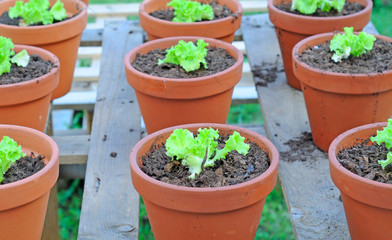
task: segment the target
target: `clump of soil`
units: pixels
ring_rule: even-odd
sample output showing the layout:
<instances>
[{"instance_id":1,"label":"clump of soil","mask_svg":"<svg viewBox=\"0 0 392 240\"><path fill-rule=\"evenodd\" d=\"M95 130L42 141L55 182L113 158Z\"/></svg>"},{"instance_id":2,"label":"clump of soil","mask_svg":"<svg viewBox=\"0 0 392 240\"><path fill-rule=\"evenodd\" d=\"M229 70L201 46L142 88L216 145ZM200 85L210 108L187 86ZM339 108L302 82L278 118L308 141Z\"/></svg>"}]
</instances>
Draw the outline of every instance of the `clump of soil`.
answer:
<instances>
[{"instance_id":1,"label":"clump of soil","mask_svg":"<svg viewBox=\"0 0 392 240\"><path fill-rule=\"evenodd\" d=\"M313 141L312 134L309 132L303 132L300 137L293 139L292 139L284 144L290 146L290 151L282 152L280 154L280 159L290 162L297 161L308 161L312 159L313 159L313 152L318 150L317 146L315 145Z\"/></svg>"},{"instance_id":2,"label":"clump of soil","mask_svg":"<svg viewBox=\"0 0 392 240\"><path fill-rule=\"evenodd\" d=\"M274 6L281 10L286 12L300 15L318 17L325 17L340 16L344 16L356 13L361 11L366 7L358 3L350 2L346 1L346 2L341 12L336 11L338 10L333 9L328 12L323 12L319 9L317 9L315 13L311 14L304 14L300 12L297 10L292 11L291 8L291 2L288 3L284 2L280 5L276 5Z\"/></svg>"},{"instance_id":3,"label":"clump of soil","mask_svg":"<svg viewBox=\"0 0 392 240\"><path fill-rule=\"evenodd\" d=\"M225 6L219 5L215 0L208 4L213 8L214 16L214 20L220 19L231 16L234 16L233 12L227 7ZM149 13L152 17L158 18L162 20L171 21L173 20L174 16L174 9L172 8L167 8L163 9L160 9L156 11ZM208 20L201 20L204 21L210 21Z\"/></svg>"},{"instance_id":4,"label":"clump of soil","mask_svg":"<svg viewBox=\"0 0 392 240\"><path fill-rule=\"evenodd\" d=\"M216 161L215 166L205 168L200 175L196 175L196 179L189 179L188 176L190 175L187 168L183 167L178 160L171 161L171 158L166 155L165 145L159 146L153 146L150 152L145 156L143 156L143 165L141 169L144 173L157 180L167 183L181 186L194 187L217 187L233 185L248 181L260 175L267 170L270 164L270 160L268 155L254 143L250 142L250 148L248 154L244 156L234 151L230 152L226 157L226 159ZM225 139L226 141L229 136L219 138L218 148L223 148Z\"/></svg>"},{"instance_id":5,"label":"clump of soil","mask_svg":"<svg viewBox=\"0 0 392 240\"><path fill-rule=\"evenodd\" d=\"M18 181L26 178L36 173L45 167L45 165L43 161L44 157L45 156L39 155L36 158L34 154L32 152L30 156L26 155L26 157L23 157L16 161L7 171L4 175L4 179L1 183L1 185Z\"/></svg>"},{"instance_id":6,"label":"clump of soil","mask_svg":"<svg viewBox=\"0 0 392 240\"><path fill-rule=\"evenodd\" d=\"M338 63L334 62L331 58L333 54L329 49L330 41L311 48L305 49L299 57L299 60L312 67L330 72L354 74L383 73L383 72L392 70L392 42L387 42L381 39L377 39L372 50L358 57L354 57L350 55L347 59L344 59Z\"/></svg>"},{"instance_id":7,"label":"clump of soil","mask_svg":"<svg viewBox=\"0 0 392 240\"><path fill-rule=\"evenodd\" d=\"M43 60L40 56L36 55L31 55L29 63L26 67L20 67L15 64L11 64L11 69L9 73L3 73L0 77L0 85L12 84L26 81L34 79L42 76L48 73L53 67L57 67L49 60Z\"/></svg>"},{"instance_id":8,"label":"clump of soil","mask_svg":"<svg viewBox=\"0 0 392 240\"><path fill-rule=\"evenodd\" d=\"M340 164L353 173L365 178L379 182L384 183L392 184L392 166L388 165L383 171L380 164L378 164L378 160L385 160L389 151L385 146L385 144L378 145L376 144L369 145L369 139L362 143L346 149L341 150L336 157Z\"/></svg>"},{"instance_id":9,"label":"clump of soil","mask_svg":"<svg viewBox=\"0 0 392 240\"><path fill-rule=\"evenodd\" d=\"M159 49L153 50L143 55L137 54L135 61L131 65L137 70L143 73L149 74L149 75L167 78L177 78L181 79L186 78L193 78L202 77L210 75L221 72L234 65L236 61L226 50L222 48L208 47L206 60L208 69L205 69L203 65L198 70L187 72L181 67L179 65L164 63L158 66L158 59L164 59L166 55L166 49Z\"/></svg>"},{"instance_id":10,"label":"clump of soil","mask_svg":"<svg viewBox=\"0 0 392 240\"><path fill-rule=\"evenodd\" d=\"M272 64L263 62L262 65L256 65L252 67L252 72L255 79L255 83L257 87L258 86L266 87L271 83L275 82L277 77L277 73L282 72L285 70L277 64Z\"/></svg>"}]
</instances>

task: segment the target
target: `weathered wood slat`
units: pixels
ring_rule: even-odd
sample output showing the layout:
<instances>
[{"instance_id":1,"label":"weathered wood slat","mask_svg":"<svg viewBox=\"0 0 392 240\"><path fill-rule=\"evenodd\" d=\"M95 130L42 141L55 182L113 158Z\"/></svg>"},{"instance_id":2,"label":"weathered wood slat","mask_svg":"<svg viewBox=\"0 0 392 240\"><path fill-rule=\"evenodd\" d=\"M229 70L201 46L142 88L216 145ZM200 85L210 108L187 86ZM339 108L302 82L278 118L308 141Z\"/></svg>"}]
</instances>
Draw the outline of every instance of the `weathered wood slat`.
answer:
<instances>
[{"instance_id":1,"label":"weathered wood slat","mask_svg":"<svg viewBox=\"0 0 392 240\"><path fill-rule=\"evenodd\" d=\"M57 144L59 148L60 156L60 165L67 164L83 164L87 163L87 158L89 150L90 140L90 135L74 135L72 136L53 136L52 138Z\"/></svg>"},{"instance_id":2,"label":"weathered wood slat","mask_svg":"<svg viewBox=\"0 0 392 240\"><path fill-rule=\"evenodd\" d=\"M297 239L349 239L349 234L342 204L339 200L339 191L334 185L329 174L328 160L326 154L314 147L312 152L308 153L306 161L287 162L288 159L280 158L279 174L287 204L290 213L294 231ZM283 143L300 136L303 131L310 131L306 110L302 93L292 88L287 85L284 72L277 72L276 81L266 87L256 86L268 135L280 152L289 151L289 147ZM282 70L282 61L274 27L270 22L267 14L246 17L243 22L242 29L246 46L248 50L248 59L253 70L261 66L267 71L274 67Z\"/></svg>"},{"instance_id":3,"label":"weathered wood slat","mask_svg":"<svg viewBox=\"0 0 392 240\"><path fill-rule=\"evenodd\" d=\"M133 188L131 179L128 159L131 148L140 138L140 114L135 95L133 90L126 81L123 63L123 58L128 51L142 43L142 32L139 26L127 21L121 22L106 22L103 38L103 49L100 75L97 92L97 101L95 105L89 151L88 156L86 176L80 222L78 239L137 239L138 233L139 196Z\"/></svg>"}]
</instances>

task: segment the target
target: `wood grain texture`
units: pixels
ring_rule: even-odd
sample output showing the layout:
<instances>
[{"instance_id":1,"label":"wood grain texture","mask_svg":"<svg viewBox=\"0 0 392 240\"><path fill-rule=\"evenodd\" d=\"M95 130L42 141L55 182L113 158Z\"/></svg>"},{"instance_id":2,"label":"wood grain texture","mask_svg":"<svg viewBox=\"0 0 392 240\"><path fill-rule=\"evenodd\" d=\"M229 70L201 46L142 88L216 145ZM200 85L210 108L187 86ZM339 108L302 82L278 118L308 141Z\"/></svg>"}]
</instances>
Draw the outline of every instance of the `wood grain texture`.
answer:
<instances>
[{"instance_id":1,"label":"wood grain texture","mask_svg":"<svg viewBox=\"0 0 392 240\"><path fill-rule=\"evenodd\" d=\"M296 239L349 239L349 234L342 203L339 199L340 194L330 178L327 155L315 147L312 152L306 154L308 158L305 162L300 161L289 162L281 157L279 167L279 175L290 214ZM310 132L306 110L302 93L287 85L284 72L278 71L275 82L271 83L266 87L256 86L268 136L276 146L281 153L291 149L285 143L289 140L297 138L305 131ZM277 67L277 69L283 69L279 46L274 28L267 14L244 17L242 29L249 59L252 69L261 66L267 70Z\"/></svg>"},{"instance_id":2,"label":"wood grain texture","mask_svg":"<svg viewBox=\"0 0 392 240\"><path fill-rule=\"evenodd\" d=\"M140 114L135 95L133 90L126 81L125 72L123 61L125 54L138 45L142 44L142 33L139 26L128 21L120 22L107 22L103 35L103 46L101 62L101 68L97 92L97 100L95 106L87 165L86 176L79 229L78 239L138 239L138 232L139 196L133 188L130 174L129 159L129 154L133 145L140 139Z\"/></svg>"},{"instance_id":3,"label":"wood grain texture","mask_svg":"<svg viewBox=\"0 0 392 240\"><path fill-rule=\"evenodd\" d=\"M89 150L90 140L90 135L80 135L78 136L52 136L52 138L57 144L59 148L60 156L60 165L69 164L87 164L87 158Z\"/></svg>"}]
</instances>

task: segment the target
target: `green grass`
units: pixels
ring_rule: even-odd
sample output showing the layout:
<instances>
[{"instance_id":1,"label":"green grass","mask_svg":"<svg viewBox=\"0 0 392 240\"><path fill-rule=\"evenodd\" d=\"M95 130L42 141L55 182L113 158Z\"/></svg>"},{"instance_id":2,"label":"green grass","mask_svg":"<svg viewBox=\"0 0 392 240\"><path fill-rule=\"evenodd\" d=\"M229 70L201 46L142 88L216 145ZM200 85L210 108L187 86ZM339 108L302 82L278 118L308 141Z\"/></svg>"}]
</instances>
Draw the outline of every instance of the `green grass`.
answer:
<instances>
[{"instance_id":1,"label":"green grass","mask_svg":"<svg viewBox=\"0 0 392 240\"><path fill-rule=\"evenodd\" d=\"M392 1L390 0L374 0L374 8L373 8L371 20L374 25L381 35L392 37Z\"/></svg>"}]
</instances>

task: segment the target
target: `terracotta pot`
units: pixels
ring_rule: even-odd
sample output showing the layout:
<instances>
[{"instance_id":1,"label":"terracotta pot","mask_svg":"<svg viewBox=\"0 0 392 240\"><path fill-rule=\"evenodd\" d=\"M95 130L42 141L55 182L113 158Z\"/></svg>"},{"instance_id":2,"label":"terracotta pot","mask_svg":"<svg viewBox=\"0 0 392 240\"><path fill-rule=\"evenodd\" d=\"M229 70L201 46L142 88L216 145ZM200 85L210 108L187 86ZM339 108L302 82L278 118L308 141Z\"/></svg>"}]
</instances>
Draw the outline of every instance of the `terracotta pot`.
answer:
<instances>
[{"instance_id":1,"label":"terracotta pot","mask_svg":"<svg viewBox=\"0 0 392 240\"><path fill-rule=\"evenodd\" d=\"M183 125L169 128L156 132L144 138L135 145L130 154L130 162L132 181L135 188L143 198L154 236L158 240L178 240L229 239L246 240L254 238L260 219L266 196L270 193L276 184L279 158L277 150L269 140L262 136L249 130L237 127L221 124L200 123ZM163 144L175 128L185 128L196 132L200 127L205 128L211 127L219 130L221 134L230 134L236 130L249 141L255 142L260 148L267 152L271 160L271 164L267 171L258 177L246 182L237 185L209 188L193 188L168 184L151 178L141 171L139 167L142 163L142 158L154 144L159 145Z\"/></svg>"},{"instance_id":2,"label":"terracotta pot","mask_svg":"<svg viewBox=\"0 0 392 240\"><path fill-rule=\"evenodd\" d=\"M172 37L148 42L137 47L132 50L124 58L127 80L128 82L135 90L138 102L146 127L148 134L164 128L181 124L203 122L226 123L231 103L233 88L241 80L242 70L243 56L241 52L230 44L219 40L208 38L202 38L212 47L224 48L227 52L237 60L235 64L226 70L219 73L204 77L185 79L174 79L151 76L140 72L133 68L131 64L139 53L143 55L158 48L169 48L174 45L178 44L178 40L195 41L201 37Z\"/></svg>"},{"instance_id":3,"label":"terracotta pot","mask_svg":"<svg viewBox=\"0 0 392 240\"><path fill-rule=\"evenodd\" d=\"M351 15L336 17L314 17L294 14L283 11L275 7L283 2L292 2L289 0L268 0L268 5L269 17L271 21L275 26L277 35L279 42L285 70L287 81L289 85L301 91L300 83L294 74L292 68L292 49L298 42L312 35L328 32L339 31L343 31L343 27L354 27L354 31L360 31L369 23L373 4L372 5L372 0L348 0L351 2L357 2L365 6L365 9L357 13Z\"/></svg>"},{"instance_id":4,"label":"terracotta pot","mask_svg":"<svg viewBox=\"0 0 392 240\"><path fill-rule=\"evenodd\" d=\"M1 140L5 135L12 138L22 146L22 150L26 153L34 152L36 156L39 154L46 156L44 160L46 165L43 169L31 176L22 180L4 185L0 185L0 224L1 228L0 235L0 239L4 239L23 240L27 239L32 240L40 240L42 232L50 190L57 180L59 169L59 152L56 143L48 136L43 133L33 129L19 126L7 125L0 125L0 134Z\"/></svg>"},{"instance_id":5,"label":"terracotta pot","mask_svg":"<svg viewBox=\"0 0 392 240\"><path fill-rule=\"evenodd\" d=\"M381 130L388 124L386 123L377 123L361 126L350 130L338 136L332 143L329 149L329 161L331 177L334 183L340 190L350 233L352 240L365 240L370 239L387 240L391 238L392 232L390 225L392 218L392 185L378 182L364 178L353 173L342 166L336 159L336 154L341 150L352 146L361 143L376 133L376 130Z\"/></svg>"},{"instance_id":6,"label":"terracotta pot","mask_svg":"<svg viewBox=\"0 0 392 240\"><path fill-rule=\"evenodd\" d=\"M222 19L190 23L180 23L163 20L151 16L148 14L160 9L167 8L166 4L172 0L146 0L141 3L139 10L140 23L142 28L147 32L148 39L151 40L168 37L181 36L198 36L219 39L231 43L234 39L234 32L241 26L242 12L243 12L241 4L236 0L216 0L221 5L225 5L234 13L236 17L227 17ZM199 2L210 2L213 0L196 0Z\"/></svg>"},{"instance_id":7,"label":"terracotta pot","mask_svg":"<svg viewBox=\"0 0 392 240\"><path fill-rule=\"evenodd\" d=\"M0 124L10 124L24 126L33 128L43 132L45 131L52 93L55 89L59 82L59 60L55 55L43 49L35 47L23 45L15 45L14 51L18 52L26 49L29 54L35 54L40 56L45 60L50 60L55 66L50 72L38 78L23 82L6 85L0 85Z\"/></svg>"},{"instance_id":8,"label":"terracotta pot","mask_svg":"<svg viewBox=\"0 0 392 240\"><path fill-rule=\"evenodd\" d=\"M59 59L61 64L60 79L60 83L52 95L52 99L58 98L68 93L71 87L77 56L77 51L80 43L81 35L87 24L87 8L85 4L78 0L62 0L68 16L78 15L68 20L53 24L42 26L35 26L23 27L0 24L0 31L2 36L11 38L14 43L17 44L33 45L47 50L56 55ZM0 14L6 11L15 4L16 0L4 0L0 2ZM50 0L51 5L54 4L56 0ZM22 0L25 2L29 0Z\"/></svg>"},{"instance_id":9,"label":"terracotta pot","mask_svg":"<svg viewBox=\"0 0 392 240\"><path fill-rule=\"evenodd\" d=\"M392 114L392 71L387 71L382 73L366 74L347 74L328 72L313 68L300 61L298 57L306 48L315 46L323 43L333 38L334 33L326 33L310 37L299 42L293 49L293 67L294 73L301 83L313 138L315 144L324 151L327 151L329 146L333 139L343 132L352 128L370 123L387 121ZM374 35L387 41L392 41L392 39L384 36Z\"/></svg>"}]
</instances>

